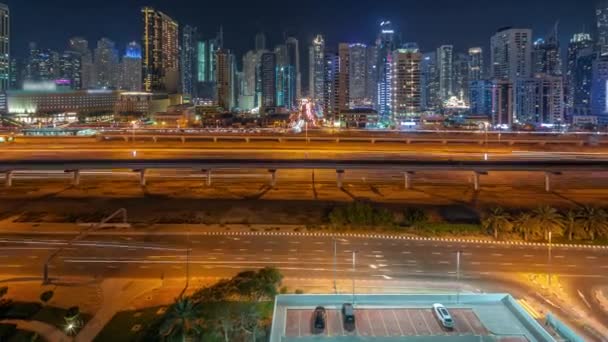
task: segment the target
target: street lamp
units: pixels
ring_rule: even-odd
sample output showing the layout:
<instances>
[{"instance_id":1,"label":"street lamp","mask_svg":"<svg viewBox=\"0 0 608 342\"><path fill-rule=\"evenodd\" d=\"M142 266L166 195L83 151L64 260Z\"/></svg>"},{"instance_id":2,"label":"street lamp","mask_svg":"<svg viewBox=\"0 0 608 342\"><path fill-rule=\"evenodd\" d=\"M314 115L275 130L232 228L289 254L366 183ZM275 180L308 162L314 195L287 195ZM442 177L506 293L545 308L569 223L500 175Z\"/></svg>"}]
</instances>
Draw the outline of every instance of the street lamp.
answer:
<instances>
[{"instance_id":1,"label":"street lamp","mask_svg":"<svg viewBox=\"0 0 608 342\"><path fill-rule=\"evenodd\" d=\"M548 285L550 288L551 284L551 271L552 255L551 251L552 243L552 231L549 231L548 238L548 281Z\"/></svg>"},{"instance_id":2,"label":"street lamp","mask_svg":"<svg viewBox=\"0 0 608 342\"><path fill-rule=\"evenodd\" d=\"M356 255L357 251L353 250L352 255L352 292L353 290L352 297L352 301L353 307L355 304L355 282L356 262Z\"/></svg>"}]
</instances>

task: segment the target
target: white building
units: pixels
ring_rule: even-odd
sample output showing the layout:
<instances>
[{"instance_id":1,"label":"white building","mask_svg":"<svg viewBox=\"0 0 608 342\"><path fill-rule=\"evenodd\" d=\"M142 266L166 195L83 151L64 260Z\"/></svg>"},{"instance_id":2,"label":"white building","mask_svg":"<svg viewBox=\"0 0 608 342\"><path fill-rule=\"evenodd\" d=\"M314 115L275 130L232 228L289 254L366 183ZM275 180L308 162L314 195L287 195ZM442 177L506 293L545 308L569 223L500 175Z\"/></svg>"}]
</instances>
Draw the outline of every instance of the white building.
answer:
<instances>
[{"instance_id":1,"label":"white building","mask_svg":"<svg viewBox=\"0 0 608 342\"><path fill-rule=\"evenodd\" d=\"M491 39L491 77L497 79L508 80L512 82L519 78L526 78L531 77L532 71L532 30L528 29L504 28L498 31Z\"/></svg>"}]
</instances>

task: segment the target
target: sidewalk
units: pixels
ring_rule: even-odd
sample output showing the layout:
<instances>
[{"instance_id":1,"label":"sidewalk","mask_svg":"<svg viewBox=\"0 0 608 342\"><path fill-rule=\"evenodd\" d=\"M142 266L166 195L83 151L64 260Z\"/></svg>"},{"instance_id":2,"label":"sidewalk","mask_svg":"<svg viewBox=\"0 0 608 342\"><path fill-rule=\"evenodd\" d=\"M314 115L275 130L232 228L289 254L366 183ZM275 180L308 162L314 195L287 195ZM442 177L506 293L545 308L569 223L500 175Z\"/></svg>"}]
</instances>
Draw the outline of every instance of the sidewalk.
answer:
<instances>
[{"instance_id":1,"label":"sidewalk","mask_svg":"<svg viewBox=\"0 0 608 342\"><path fill-rule=\"evenodd\" d=\"M11 324L16 324L18 329L26 330L28 331L35 332L49 342L70 342L74 340L70 337L69 337L62 331L46 323L38 321L12 320L1 320L0 323Z\"/></svg>"}]
</instances>

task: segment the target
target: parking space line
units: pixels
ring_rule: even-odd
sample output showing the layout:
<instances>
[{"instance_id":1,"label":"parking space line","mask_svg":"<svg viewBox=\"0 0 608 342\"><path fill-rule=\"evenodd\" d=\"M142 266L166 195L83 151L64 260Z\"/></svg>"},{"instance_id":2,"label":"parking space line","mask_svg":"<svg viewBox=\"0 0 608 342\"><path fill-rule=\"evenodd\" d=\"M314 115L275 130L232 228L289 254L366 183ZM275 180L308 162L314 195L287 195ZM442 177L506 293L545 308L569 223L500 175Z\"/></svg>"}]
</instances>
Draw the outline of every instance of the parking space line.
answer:
<instances>
[{"instance_id":1,"label":"parking space line","mask_svg":"<svg viewBox=\"0 0 608 342\"><path fill-rule=\"evenodd\" d=\"M462 317L463 317L466 324L470 329L470 331L474 334L476 333L475 329L472 326L468 320L466 313L463 313Z\"/></svg>"},{"instance_id":2,"label":"parking space line","mask_svg":"<svg viewBox=\"0 0 608 342\"><path fill-rule=\"evenodd\" d=\"M402 329L400 324L399 319L398 319L394 309L391 309L391 311L397 323L401 336L404 336L403 329Z\"/></svg>"},{"instance_id":3,"label":"parking space line","mask_svg":"<svg viewBox=\"0 0 608 342\"><path fill-rule=\"evenodd\" d=\"M415 334L415 335L419 335L417 330L414 324L410 314L410 310L405 310L406 313L414 330Z\"/></svg>"},{"instance_id":4,"label":"parking space line","mask_svg":"<svg viewBox=\"0 0 608 342\"><path fill-rule=\"evenodd\" d=\"M424 311L420 310L419 312L427 328L427 331L428 329L430 335L433 335L433 332L427 322L424 316Z\"/></svg>"},{"instance_id":5,"label":"parking space line","mask_svg":"<svg viewBox=\"0 0 608 342\"><path fill-rule=\"evenodd\" d=\"M372 322L369 316L369 311L367 310L365 310L365 315L366 313L367 320L369 323L369 325L371 329L371 333L374 338L376 335L374 330L374 326L371 324Z\"/></svg>"},{"instance_id":6,"label":"parking space line","mask_svg":"<svg viewBox=\"0 0 608 342\"><path fill-rule=\"evenodd\" d=\"M302 312L300 309L298 312L298 337L301 337L302 335L301 328L301 324L302 318L301 316Z\"/></svg>"},{"instance_id":7,"label":"parking space line","mask_svg":"<svg viewBox=\"0 0 608 342\"><path fill-rule=\"evenodd\" d=\"M384 319L382 312L382 310L380 310L378 311L382 322L385 330L385 332L384 336L390 336L389 333L388 328Z\"/></svg>"}]
</instances>

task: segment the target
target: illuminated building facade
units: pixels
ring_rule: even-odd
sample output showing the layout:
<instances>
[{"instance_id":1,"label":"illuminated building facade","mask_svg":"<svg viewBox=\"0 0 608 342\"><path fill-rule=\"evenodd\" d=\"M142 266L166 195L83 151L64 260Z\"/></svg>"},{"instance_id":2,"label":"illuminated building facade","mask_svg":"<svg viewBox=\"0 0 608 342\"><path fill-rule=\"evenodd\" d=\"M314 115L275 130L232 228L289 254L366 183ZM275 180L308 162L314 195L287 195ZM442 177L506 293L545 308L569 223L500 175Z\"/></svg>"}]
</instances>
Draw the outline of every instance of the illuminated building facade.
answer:
<instances>
[{"instance_id":1,"label":"illuminated building facade","mask_svg":"<svg viewBox=\"0 0 608 342\"><path fill-rule=\"evenodd\" d=\"M349 77L350 87L349 92L351 108L356 108L361 106L370 101L367 97L367 46L364 44L351 44L349 47Z\"/></svg>"},{"instance_id":2,"label":"illuminated building facade","mask_svg":"<svg viewBox=\"0 0 608 342\"><path fill-rule=\"evenodd\" d=\"M217 52L223 47L223 33L221 29L215 38L198 41L197 52L197 57L196 78L197 82L196 87L197 98L209 101L216 101L216 71L217 67L216 56Z\"/></svg>"},{"instance_id":3,"label":"illuminated building facade","mask_svg":"<svg viewBox=\"0 0 608 342\"><path fill-rule=\"evenodd\" d=\"M475 47L468 50L468 76L469 82L476 81L480 80L484 78L484 68L483 51L481 47Z\"/></svg>"},{"instance_id":4,"label":"illuminated building facade","mask_svg":"<svg viewBox=\"0 0 608 342\"><path fill-rule=\"evenodd\" d=\"M535 125L546 124L560 124L564 122L564 102L563 81L563 77L543 74L537 74L532 78L521 78L516 80L514 90L514 112L515 120L521 124L531 124Z\"/></svg>"},{"instance_id":5,"label":"illuminated building facade","mask_svg":"<svg viewBox=\"0 0 608 342\"><path fill-rule=\"evenodd\" d=\"M339 60L338 69L338 87L337 91L338 101L338 112L347 111L350 107L350 48L349 44L343 43L339 44L338 53Z\"/></svg>"},{"instance_id":6,"label":"illuminated building facade","mask_svg":"<svg viewBox=\"0 0 608 342\"><path fill-rule=\"evenodd\" d=\"M277 57L275 53L270 52L266 52L261 55L261 64L260 68L261 80L261 112L274 109L277 105L276 77L277 71Z\"/></svg>"},{"instance_id":7,"label":"illuminated building facade","mask_svg":"<svg viewBox=\"0 0 608 342\"><path fill-rule=\"evenodd\" d=\"M312 44L309 49L309 96L313 101L314 103L318 103L322 102L324 95L325 64L325 38L321 35L317 35L313 40Z\"/></svg>"},{"instance_id":8,"label":"illuminated building facade","mask_svg":"<svg viewBox=\"0 0 608 342\"><path fill-rule=\"evenodd\" d=\"M181 83L181 93L194 97L195 95L197 57L198 31L196 27L186 25L182 31L182 36L180 61Z\"/></svg>"},{"instance_id":9,"label":"illuminated building facade","mask_svg":"<svg viewBox=\"0 0 608 342\"><path fill-rule=\"evenodd\" d=\"M392 53L395 49L395 32L392 23L389 21L383 21L381 24L381 29L378 41L378 58L377 67L378 71L377 80L377 109L381 122L389 122L391 119L391 98L392 82L391 78L392 72Z\"/></svg>"},{"instance_id":10,"label":"illuminated building facade","mask_svg":"<svg viewBox=\"0 0 608 342\"><path fill-rule=\"evenodd\" d=\"M596 13L596 22L597 36L597 50L601 56L608 55L608 0L601 0L597 2Z\"/></svg>"},{"instance_id":11,"label":"illuminated building facade","mask_svg":"<svg viewBox=\"0 0 608 342\"><path fill-rule=\"evenodd\" d=\"M11 60L10 55L10 13L9 8L7 5L0 3L0 92L8 90L10 85L10 64Z\"/></svg>"},{"instance_id":12,"label":"illuminated building facade","mask_svg":"<svg viewBox=\"0 0 608 342\"><path fill-rule=\"evenodd\" d=\"M81 70L81 58L80 54L74 51L67 50L60 56L59 69L59 79L69 82L71 88L75 90L81 89L82 85Z\"/></svg>"},{"instance_id":13,"label":"illuminated building facade","mask_svg":"<svg viewBox=\"0 0 608 342\"><path fill-rule=\"evenodd\" d=\"M597 116L599 124L608 124L608 56L603 56L593 62L593 68L592 73L593 77L592 81L591 98L591 115Z\"/></svg>"},{"instance_id":14,"label":"illuminated building facade","mask_svg":"<svg viewBox=\"0 0 608 342\"><path fill-rule=\"evenodd\" d=\"M421 105L423 110L428 111L433 111L439 108L440 101L439 96L439 78L437 66L437 56L436 52L431 52L423 54L421 65Z\"/></svg>"},{"instance_id":15,"label":"illuminated building facade","mask_svg":"<svg viewBox=\"0 0 608 342\"><path fill-rule=\"evenodd\" d=\"M491 37L491 77L494 79L508 80L513 82L518 78L527 78L532 76L532 30L528 29L519 29L507 27L499 30Z\"/></svg>"},{"instance_id":16,"label":"illuminated building facade","mask_svg":"<svg viewBox=\"0 0 608 342\"><path fill-rule=\"evenodd\" d=\"M454 73L453 66L453 45L443 45L438 48L436 53L437 61L437 65L439 84L439 97L441 101L445 101L454 95L453 88L453 77Z\"/></svg>"},{"instance_id":17,"label":"illuminated building facade","mask_svg":"<svg viewBox=\"0 0 608 342\"><path fill-rule=\"evenodd\" d=\"M493 80L492 83L491 93L492 97L492 125L506 129L510 129L513 125L514 122L513 117L513 84L506 80Z\"/></svg>"},{"instance_id":18,"label":"illuminated building facade","mask_svg":"<svg viewBox=\"0 0 608 342\"><path fill-rule=\"evenodd\" d=\"M295 88L295 92L293 98L290 103L291 103L290 107L293 108L297 107L297 100L302 96L301 89L301 75L300 62L299 43L297 39L293 37L288 37L285 42L287 57L287 65L290 66L293 71L294 75L292 83Z\"/></svg>"},{"instance_id":19,"label":"illuminated building facade","mask_svg":"<svg viewBox=\"0 0 608 342\"><path fill-rule=\"evenodd\" d=\"M470 111L472 115L479 115L490 116L492 112L492 93L493 81L480 79L471 81L469 91Z\"/></svg>"},{"instance_id":20,"label":"illuminated building facade","mask_svg":"<svg viewBox=\"0 0 608 342\"><path fill-rule=\"evenodd\" d=\"M340 100L338 95L340 82L339 77L339 70L340 61L339 54L332 52L326 52L324 58L324 64L323 95L322 99L323 115L327 123L334 123L338 117Z\"/></svg>"},{"instance_id":21,"label":"illuminated building facade","mask_svg":"<svg viewBox=\"0 0 608 342\"><path fill-rule=\"evenodd\" d=\"M421 66L422 56L417 47L411 46L410 48L394 50L392 60L393 64L392 69L392 89L392 97L391 101L393 120L399 122L409 120L418 119L421 109Z\"/></svg>"},{"instance_id":22,"label":"illuminated building facade","mask_svg":"<svg viewBox=\"0 0 608 342\"><path fill-rule=\"evenodd\" d=\"M178 91L179 67L179 30L178 23L170 17L165 14L150 7L146 7L142 8L143 22L142 56L143 72L143 83L144 89L148 92L161 92L174 93Z\"/></svg>"},{"instance_id":23,"label":"illuminated building facade","mask_svg":"<svg viewBox=\"0 0 608 342\"><path fill-rule=\"evenodd\" d=\"M368 102L368 107L372 108L376 108L378 91L378 82L377 84L378 76L378 45L372 44L367 46L366 57L366 80L365 97Z\"/></svg>"},{"instance_id":24,"label":"illuminated building facade","mask_svg":"<svg viewBox=\"0 0 608 342\"><path fill-rule=\"evenodd\" d=\"M229 112L234 105L233 96L233 55L227 50L221 49L216 54L217 61L216 76L216 82L217 100L218 106Z\"/></svg>"},{"instance_id":25,"label":"illuminated building facade","mask_svg":"<svg viewBox=\"0 0 608 342\"><path fill-rule=\"evenodd\" d=\"M78 53L80 57L80 89L89 89L94 87L93 80L93 58L91 50L89 48L88 41L81 37L74 37L69 40L69 51L72 51Z\"/></svg>"},{"instance_id":26,"label":"illuminated building facade","mask_svg":"<svg viewBox=\"0 0 608 342\"><path fill-rule=\"evenodd\" d=\"M558 38L557 25L556 25L552 33L545 39L539 39L534 42L533 47L532 62L533 60L533 74L541 73L549 75L558 76L562 75L562 62L560 50L560 46Z\"/></svg>"},{"instance_id":27,"label":"illuminated building facade","mask_svg":"<svg viewBox=\"0 0 608 342\"><path fill-rule=\"evenodd\" d=\"M94 83L96 89L117 89L118 87L119 57L114 42L106 38L103 38L98 41L97 46L94 52Z\"/></svg>"},{"instance_id":28,"label":"illuminated building facade","mask_svg":"<svg viewBox=\"0 0 608 342\"><path fill-rule=\"evenodd\" d=\"M127 45L125 54L122 59L120 76L119 79L120 89L126 90L134 92L138 92L142 90L142 59L141 46L136 42L132 42Z\"/></svg>"},{"instance_id":29,"label":"illuminated building facade","mask_svg":"<svg viewBox=\"0 0 608 342\"><path fill-rule=\"evenodd\" d=\"M571 117L575 115L588 115L590 110L593 63L596 57L593 41L588 33L578 33L573 36L569 42L568 49L566 72L566 96L567 116Z\"/></svg>"}]
</instances>

